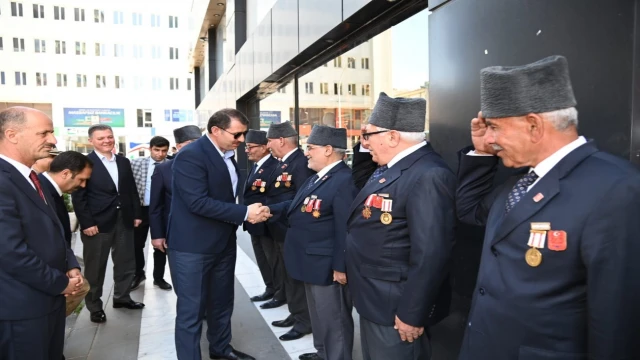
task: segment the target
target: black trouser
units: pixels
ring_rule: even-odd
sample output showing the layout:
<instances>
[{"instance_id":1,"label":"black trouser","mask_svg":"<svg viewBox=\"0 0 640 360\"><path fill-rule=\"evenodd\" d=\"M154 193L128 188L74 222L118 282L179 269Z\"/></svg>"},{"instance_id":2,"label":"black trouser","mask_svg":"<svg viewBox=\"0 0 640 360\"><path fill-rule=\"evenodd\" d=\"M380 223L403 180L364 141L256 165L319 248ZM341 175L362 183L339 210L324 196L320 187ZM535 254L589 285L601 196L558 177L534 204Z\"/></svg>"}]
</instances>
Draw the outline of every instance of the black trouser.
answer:
<instances>
[{"instance_id":1,"label":"black trouser","mask_svg":"<svg viewBox=\"0 0 640 360\"><path fill-rule=\"evenodd\" d=\"M286 270L284 263L284 242L276 241L275 243L278 248L277 256L279 256L277 269L279 269L284 280L284 287L289 311L295 322L294 329L303 333L310 333L312 330L310 315L306 296L305 287L303 282L292 278Z\"/></svg>"},{"instance_id":2,"label":"black trouser","mask_svg":"<svg viewBox=\"0 0 640 360\"><path fill-rule=\"evenodd\" d=\"M136 270L135 274L139 276L144 274L145 261L144 252L144 248L148 237L149 229L149 206L141 206L141 218L142 222L138 227L134 229L135 258L136 264ZM158 250L154 249L153 259L154 257L154 268L153 277L155 281L163 280L166 266L166 253Z\"/></svg>"},{"instance_id":3,"label":"black trouser","mask_svg":"<svg viewBox=\"0 0 640 360\"><path fill-rule=\"evenodd\" d=\"M267 236L262 235L251 235L251 240L257 264L265 284L265 292L276 294L276 289L282 293L282 279L279 284L274 284L274 270L273 270L277 256L275 252L277 251L274 240ZM282 298L277 300L284 300L284 294L281 294ZM275 286L280 284L280 288Z\"/></svg>"}]
</instances>

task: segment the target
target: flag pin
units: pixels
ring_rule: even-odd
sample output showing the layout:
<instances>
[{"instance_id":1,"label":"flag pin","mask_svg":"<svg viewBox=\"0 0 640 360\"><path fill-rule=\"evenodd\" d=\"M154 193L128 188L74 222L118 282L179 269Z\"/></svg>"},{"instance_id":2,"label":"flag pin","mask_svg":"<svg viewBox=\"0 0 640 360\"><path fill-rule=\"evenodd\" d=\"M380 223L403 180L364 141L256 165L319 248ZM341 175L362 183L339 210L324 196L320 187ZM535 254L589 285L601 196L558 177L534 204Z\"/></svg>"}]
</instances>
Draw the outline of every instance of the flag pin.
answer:
<instances>
[{"instance_id":1,"label":"flag pin","mask_svg":"<svg viewBox=\"0 0 640 360\"><path fill-rule=\"evenodd\" d=\"M536 194L533 198L534 202L540 202L544 197L545 196L541 193Z\"/></svg>"},{"instance_id":2,"label":"flag pin","mask_svg":"<svg viewBox=\"0 0 640 360\"><path fill-rule=\"evenodd\" d=\"M385 180L387 179L383 178L379 180L379 184L380 182L381 184L387 181Z\"/></svg>"}]
</instances>

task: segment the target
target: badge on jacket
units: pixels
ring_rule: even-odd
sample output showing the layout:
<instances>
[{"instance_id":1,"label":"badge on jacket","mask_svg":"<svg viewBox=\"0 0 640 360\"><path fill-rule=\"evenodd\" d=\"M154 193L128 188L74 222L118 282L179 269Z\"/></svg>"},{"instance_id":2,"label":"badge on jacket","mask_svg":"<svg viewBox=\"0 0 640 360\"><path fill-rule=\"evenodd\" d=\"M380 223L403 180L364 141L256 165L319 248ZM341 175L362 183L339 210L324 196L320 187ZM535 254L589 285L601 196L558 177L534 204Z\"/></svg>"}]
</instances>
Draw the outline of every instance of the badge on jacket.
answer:
<instances>
[{"instance_id":1,"label":"badge on jacket","mask_svg":"<svg viewBox=\"0 0 640 360\"><path fill-rule=\"evenodd\" d=\"M283 172L282 175L278 176L278 177L274 187L279 188L281 184L281 182L284 182L285 187L287 187L287 188L291 187L292 175L289 174L285 172Z\"/></svg>"},{"instance_id":2,"label":"badge on jacket","mask_svg":"<svg viewBox=\"0 0 640 360\"><path fill-rule=\"evenodd\" d=\"M321 206L322 200L318 199L316 195L312 195L304 199L303 205L301 209L302 212L311 213L315 218L319 218L321 214L320 213Z\"/></svg>"},{"instance_id":3,"label":"badge on jacket","mask_svg":"<svg viewBox=\"0 0 640 360\"><path fill-rule=\"evenodd\" d=\"M260 188L260 192L263 193L266 191L266 182L265 182L260 179L256 179L253 183L251 189L253 191L257 190L258 186Z\"/></svg>"},{"instance_id":4,"label":"badge on jacket","mask_svg":"<svg viewBox=\"0 0 640 360\"><path fill-rule=\"evenodd\" d=\"M542 261L542 253L537 249L544 248L546 239L547 231L551 230L550 229L550 223L546 222L532 222L531 225L530 236L528 242L529 249L525 252L525 260L529 266L536 267L540 265Z\"/></svg>"},{"instance_id":5,"label":"badge on jacket","mask_svg":"<svg viewBox=\"0 0 640 360\"><path fill-rule=\"evenodd\" d=\"M393 200L388 198L390 194L372 194L366 199L362 214L365 219L369 219L372 215L372 208L380 209L382 212L380 219L381 223L387 225L391 224L393 218L391 214L392 208L392 204Z\"/></svg>"}]
</instances>

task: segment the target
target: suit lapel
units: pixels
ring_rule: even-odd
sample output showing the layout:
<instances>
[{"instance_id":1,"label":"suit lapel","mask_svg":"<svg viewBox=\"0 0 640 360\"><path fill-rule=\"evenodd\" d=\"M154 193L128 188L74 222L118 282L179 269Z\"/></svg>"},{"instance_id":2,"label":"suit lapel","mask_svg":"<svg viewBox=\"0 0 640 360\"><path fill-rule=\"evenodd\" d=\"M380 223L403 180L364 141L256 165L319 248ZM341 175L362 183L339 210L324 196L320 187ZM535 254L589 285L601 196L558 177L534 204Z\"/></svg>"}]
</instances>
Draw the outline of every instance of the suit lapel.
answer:
<instances>
[{"instance_id":1,"label":"suit lapel","mask_svg":"<svg viewBox=\"0 0 640 360\"><path fill-rule=\"evenodd\" d=\"M342 162L335 166L325 175L313 184L312 187L307 190L308 183L314 176L308 178L303 185L303 187L297 192L295 197L290 206L289 211L290 212L294 209L298 208L303 201L304 198L311 194L319 188L325 181L329 179L337 172L343 169L348 166Z\"/></svg>"},{"instance_id":2,"label":"suit lapel","mask_svg":"<svg viewBox=\"0 0 640 360\"><path fill-rule=\"evenodd\" d=\"M228 189L233 195L233 186L229 172L228 168L223 158L215 147L212 142L206 134L198 140L206 158L218 169L220 174L225 178L225 180L229 185ZM237 174L237 166L235 166L236 172Z\"/></svg>"},{"instance_id":3,"label":"suit lapel","mask_svg":"<svg viewBox=\"0 0 640 360\"><path fill-rule=\"evenodd\" d=\"M518 226L532 217L548 204L560 191L560 180L568 174L580 163L589 156L598 151L593 142L588 142L570 153L564 158L536 183L514 207L509 213L503 216L503 220L495 231L496 231L492 241L492 246L503 240ZM504 207L506 198L501 196L498 201L494 205L499 207L497 211L504 212ZM534 202L534 197L539 194L543 195L542 199Z\"/></svg>"},{"instance_id":4,"label":"suit lapel","mask_svg":"<svg viewBox=\"0 0 640 360\"><path fill-rule=\"evenodd\" d=\"M106 181L113 190L117 191L116 186L108 170L102 161L96 153L94 151L88 155L93 161L94 163L92 178L97 179L105 179L102 181ZM101 176L96 176L96 170L103 173ZM119 178L120 181L120 175Z\"/></svg>"},{"instance_id":5,"label":"suit lapel","mask_svg":"<svg viewBox=\"0 0 640 360\"><path fill-rule=\"evenodd\" d=\"M0 159L2 165L3 165L5 173L18 188L39 208L53 219L57 219L57 216L55 212L51 207L53 200L47 195L49 191L45 189L41 182L41 186L47 203L41 198L38 193L24 177L15 167L4 160Z\"/></svg>"}]
</instances>

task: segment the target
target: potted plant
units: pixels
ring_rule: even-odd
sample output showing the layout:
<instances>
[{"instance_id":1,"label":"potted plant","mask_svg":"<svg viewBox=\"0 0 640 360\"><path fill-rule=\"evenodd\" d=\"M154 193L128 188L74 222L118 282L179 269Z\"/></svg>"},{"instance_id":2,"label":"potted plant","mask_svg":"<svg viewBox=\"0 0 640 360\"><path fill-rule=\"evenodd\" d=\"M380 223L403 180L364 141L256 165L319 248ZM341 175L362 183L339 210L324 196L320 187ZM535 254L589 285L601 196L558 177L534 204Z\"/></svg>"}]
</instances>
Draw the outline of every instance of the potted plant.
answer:
<instances>
[{"instance_id":1,"label":"potted plant","mask_svg":"<svg viewBox=\"0 0 640 360\"><path fill-rule=\"evenodd\" d=\"M73 206L71 199L71 195L64 193L66 194L63 194L65 205L67 209L70 221L70 229L72 233L76 231L77 230L79 225L76 214L75 214Z\"/></svg>"}]
</instances>

